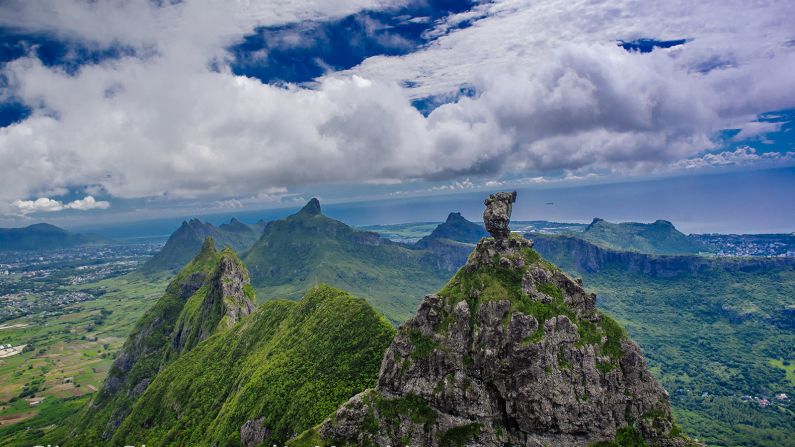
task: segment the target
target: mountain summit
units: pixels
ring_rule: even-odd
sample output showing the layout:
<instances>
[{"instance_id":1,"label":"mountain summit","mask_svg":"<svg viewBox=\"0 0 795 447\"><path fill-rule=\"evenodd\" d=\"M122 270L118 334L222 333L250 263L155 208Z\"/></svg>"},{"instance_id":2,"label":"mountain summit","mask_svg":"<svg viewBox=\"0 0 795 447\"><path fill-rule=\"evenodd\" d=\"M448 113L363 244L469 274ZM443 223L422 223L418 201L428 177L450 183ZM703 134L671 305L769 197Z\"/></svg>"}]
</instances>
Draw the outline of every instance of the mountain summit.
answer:
<instances>
[{"instance_id":1,"label":"mountain summit","mask_svg":"<svg viewBox=\"0 0 795 447\"><path fill-rule=\"evenodd\" d=\"M318 445L535 446L616 446L620 445L687 446L691 441L679 436L672 419L667 394L650 373L639 349L616 322L594 308L596 297L533 251L531 242L506 231L515 194L503 193L491 196L483 219L494 237L481 239L468 261L439 293L426 296L415 316L403 324L384 357L377 387L356 395L319 426L295 439L293 446Z\"/></svg>"}]
</instances>

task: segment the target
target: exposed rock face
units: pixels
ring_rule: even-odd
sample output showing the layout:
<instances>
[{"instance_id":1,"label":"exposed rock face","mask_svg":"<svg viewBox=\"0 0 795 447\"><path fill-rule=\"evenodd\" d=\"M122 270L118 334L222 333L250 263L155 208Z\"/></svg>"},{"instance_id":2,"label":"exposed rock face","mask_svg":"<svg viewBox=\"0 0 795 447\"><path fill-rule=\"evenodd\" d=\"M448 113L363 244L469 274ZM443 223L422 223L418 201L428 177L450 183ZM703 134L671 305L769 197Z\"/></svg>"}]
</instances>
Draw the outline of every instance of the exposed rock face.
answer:
<instances>
[{"instance_id":1,"label":"exposed rock face","mask_svg":"<svg viewBox=\"0 0 795 447\"><path fill-rule=\"evenodd\" d=\"M216 269L205 286L205 292L193 298L198 301L198 313L184 312L177 323L172 340L175 355L188 350L215 333L219 326L227 328L232 326L245 317L253 312L256 308L252 300L253 294L250 287L250 279L246 268L233 252L229 249L225 249L221 254L220 260Z\"/></svg>"},{"instance_id":2,"label":"exposed rock face","mask_svg":"<svg viewBox=\"0 0 795 447\"><path fill-rule=\"evenodd\" d=\"M582 446L631 438L656 446L686 446L690 441L677 435L666 393L649 372L639 348L626 335L620 326L595 308L595 295L586 292L578 283L538 256L528 240L503 233L514 194L504 199L494 200L484 215L488 228L502 239L482 239L466 264L440 293L426 296L415 316L402 326L384 357L377 387L355 396L311 434L300 437L294 445L302 445L300 439L322 440L327 445L494 446Z\"/></svg>"},{"instance_id":3,"label":"exposed rock face","mask_svg":"<svg viewBox=\"0 0 795 447\"><path fill-rule=\"evenodd\" d=\"M507 239L510 234L509 223L512 210L512 205L516 199L516 191L512 192L501 192L490 195L484 202L486 208L483 214L484 223L487 231L498 241Z\"/></svg>"},{"instance_id":4,"label":"exposed rock face","mask_svg":"<svg viewBox=\"0 0 795 447\"><path fill-rule=\"evenodd\" d=\"M270 433L270 430L264 426L264 418L247 421L240 429L240 440L242 445L246 447L254 447L262 444Z\"/></svg>"}]
</instances>

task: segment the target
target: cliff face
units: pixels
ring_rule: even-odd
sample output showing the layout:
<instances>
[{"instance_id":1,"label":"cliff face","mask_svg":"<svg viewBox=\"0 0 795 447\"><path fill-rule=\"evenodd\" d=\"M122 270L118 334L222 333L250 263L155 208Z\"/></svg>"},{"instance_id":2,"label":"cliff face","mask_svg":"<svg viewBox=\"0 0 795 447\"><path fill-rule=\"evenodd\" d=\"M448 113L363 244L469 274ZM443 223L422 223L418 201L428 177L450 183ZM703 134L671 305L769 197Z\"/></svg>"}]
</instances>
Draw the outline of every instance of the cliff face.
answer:
<instances>
[{"instance_id":1,"label":"cliff face","mask_svg":"<svg viewBox=\"0 0 795 447\"><path fill-rule=\"evenodd\" d=\"M690 255L657 255L635 252L611 250L573 236L550 236L538 234L532 234L535 249L546 258L568 270L584 273L593 273L608 269L614 268L631 273L641 273L653 278L668 278L684 275L694 275L710 270L754 272L755 271L766 271L772 268L791 266L795 264L791 258L719 258Z\"/></svg>"},{"instance_id":2,"label":"cliff face","mask_svg":"<svg viewBox=\"0 0 795 447\"><path fill-rule=\"evenodd\" d=\"M667 394L649 372L640 350L626 335L620 326L595 308L595 296L538 255L527 240L495 231L495 238L481 240L460 272L437 294L426 296L415 316L403 324L383 359L377 387L355 396L324 423L293 441L292 445L320 445L539 446L633 445L684 446L690 442L680 437L671 417Z\"/></svg>"}]
</instances>

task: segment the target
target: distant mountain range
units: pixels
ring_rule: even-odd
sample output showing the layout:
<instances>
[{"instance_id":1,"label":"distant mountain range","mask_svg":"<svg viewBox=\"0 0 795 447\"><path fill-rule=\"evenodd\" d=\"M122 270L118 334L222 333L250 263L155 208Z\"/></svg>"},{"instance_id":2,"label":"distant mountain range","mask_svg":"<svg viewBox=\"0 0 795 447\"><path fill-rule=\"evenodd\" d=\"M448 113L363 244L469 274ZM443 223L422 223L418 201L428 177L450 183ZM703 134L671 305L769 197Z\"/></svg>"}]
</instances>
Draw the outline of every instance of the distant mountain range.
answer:
<instances>
[{"instance_id":1,"label":"distant mountain range","mask_svg":"<svg viewBox=\"0 0 795 447\"><path fill-rule=\"evenodd\" d=\"M244 251L251 247L256 240L260 237L265 226L265 222L261 221L250 225L233 218L230 222L217 227L211 224L195 219L184 221L180 227L171 235L162 249L143 266L142 271L148 273L179 270L196 255L207 236L213 238L219 250L228 245L239 253Z\"/></svg>"},{"instance_id":2,"label":"distant mountain range","mask_svg":"<svg viewBox=\"0 0 795 447\"><path fill-rule=\"evenodd\" d=\"M89 245L97 245L109 242L107 239L97 236L73 233L53 225L45 223L41 223L22 228L0 228L0 251L19 251L48 250L70 248Z\"/></svg>"},{"instance_id":3,"label":"distant mountain range","mask_svg":"<svg viewBox=\"0 0 795 447\"><path fill-rule=\"evenodd\" d=\"M312 286L325 283L368 298L375 307L393 321L402 321L410 316L425 291L434 290L443 285L451 273L435 252L381 238L377 233L357 230L341 222L323 215L319 201L312 199L301 211L284 219L268 222L261 238L241 257L251 271L252 283L261 298L299 298Z\"/></svg>"}]
</instances>

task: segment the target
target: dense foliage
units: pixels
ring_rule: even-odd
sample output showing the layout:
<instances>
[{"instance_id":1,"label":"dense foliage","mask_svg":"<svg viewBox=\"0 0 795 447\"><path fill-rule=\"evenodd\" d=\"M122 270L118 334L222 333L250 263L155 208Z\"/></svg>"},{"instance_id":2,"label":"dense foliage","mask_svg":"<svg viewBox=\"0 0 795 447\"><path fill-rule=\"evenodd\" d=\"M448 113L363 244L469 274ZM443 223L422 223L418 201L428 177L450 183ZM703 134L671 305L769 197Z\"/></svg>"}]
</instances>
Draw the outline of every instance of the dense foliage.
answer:
<instances>
[{"instance_id":1,"label":"dense foliage","mask_svg":"<svg viewBox=\"0 0 795 447\"><path fill-rule=\"evenodd\" d=\"M545 256L569 271L583 276L585 285L598 294L600 307L618 319L643 349L654 374L670 393L675 414L686 432L712 445L767 447L790 445L795 434L795 413L791 401L780 402L774 398L780 393L795 395L795 382L791 366L795 361L795 336L793 314L795 306L795 264L774 260L713 259L693 257L650 257L646 255L625 256L601 250L581 249L559 238L559 244L543 243L535 237ZM763 408L761 399L768 399L769 405Z\"/></svg>"},{"instance_id":2,"label":"dense foliage","mask_svg":"<svg viewBox=\"0 0 795 447\"><path fill-rule=\"evenodd\" d=\"M210 338L160 372L138 401L114 437L114 442L153 445L240 445L240 428L248 421L259 420L267 430L265 445L280 444L293 435L316 424L354 394L374 384L383 354L394 334L394 328L363 300L327 286L312 288L300 302L277 300L266 302L260 310L230 331Z\"/></svg>"}]
</instances>

